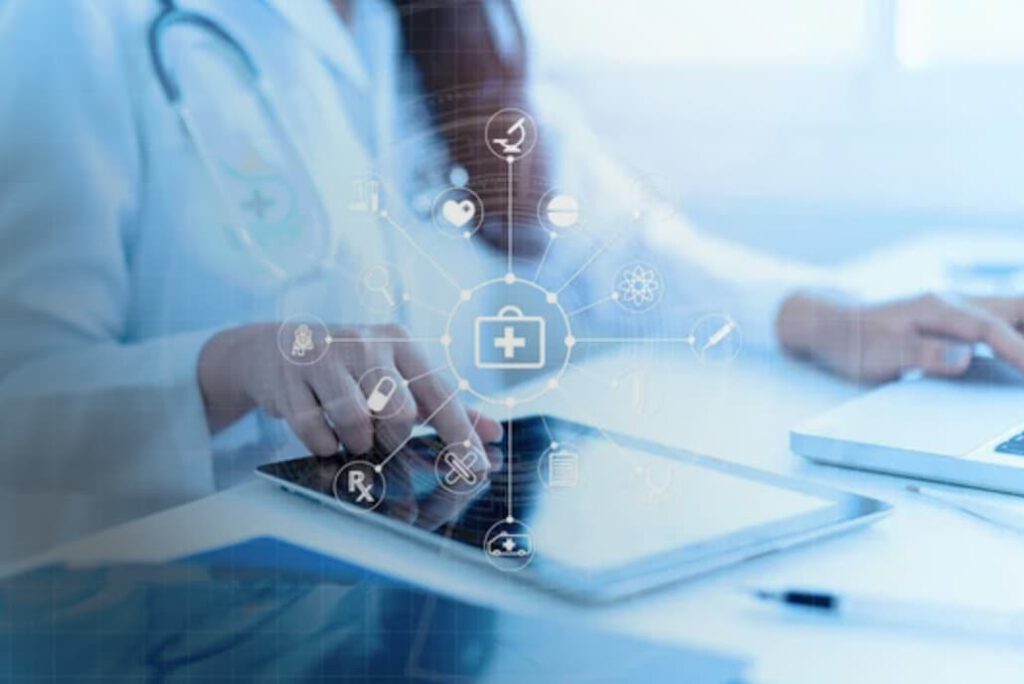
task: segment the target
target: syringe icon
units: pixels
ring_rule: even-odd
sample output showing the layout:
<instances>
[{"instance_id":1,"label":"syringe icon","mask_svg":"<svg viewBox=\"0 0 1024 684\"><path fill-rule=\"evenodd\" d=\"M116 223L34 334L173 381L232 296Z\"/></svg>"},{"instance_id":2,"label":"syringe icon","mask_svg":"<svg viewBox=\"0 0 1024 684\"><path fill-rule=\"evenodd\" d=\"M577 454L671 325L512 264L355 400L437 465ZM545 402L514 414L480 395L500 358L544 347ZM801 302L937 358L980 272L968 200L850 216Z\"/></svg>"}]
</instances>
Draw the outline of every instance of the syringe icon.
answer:
<instances>
[{"instance_id":1,"label":"syringe icon","mask_svg":"<svg viewBox=\"0 0 1024 684\"><path fill-rule=\"evenodd\" d=\"M706 341L699 351L702 356L709 350L719 344L736 329L736 324L733 320L728 320L713 333Z\"/></svg>"}]
</instances>

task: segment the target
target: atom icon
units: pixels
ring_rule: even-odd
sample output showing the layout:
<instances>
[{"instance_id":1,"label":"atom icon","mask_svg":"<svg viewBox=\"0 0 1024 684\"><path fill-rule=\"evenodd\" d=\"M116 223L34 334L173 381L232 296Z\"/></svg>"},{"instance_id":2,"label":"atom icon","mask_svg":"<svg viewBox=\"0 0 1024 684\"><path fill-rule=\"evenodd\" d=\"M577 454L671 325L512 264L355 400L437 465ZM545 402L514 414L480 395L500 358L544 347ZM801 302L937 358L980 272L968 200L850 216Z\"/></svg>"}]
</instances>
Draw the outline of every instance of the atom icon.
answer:
<instances>
[{"instance_id":1,"label":"atom icon","mask_svg":"<svg viewBox=\"0 0 1024 684\"><path fill-rule=\"evenodd\" d=\"M624 309L636 313L646 311L655 305L660 299L663 289L661 276L654 267L644 263L637 262L621 268L616 279L615 298Z\"/></svg>"}]
</instances>

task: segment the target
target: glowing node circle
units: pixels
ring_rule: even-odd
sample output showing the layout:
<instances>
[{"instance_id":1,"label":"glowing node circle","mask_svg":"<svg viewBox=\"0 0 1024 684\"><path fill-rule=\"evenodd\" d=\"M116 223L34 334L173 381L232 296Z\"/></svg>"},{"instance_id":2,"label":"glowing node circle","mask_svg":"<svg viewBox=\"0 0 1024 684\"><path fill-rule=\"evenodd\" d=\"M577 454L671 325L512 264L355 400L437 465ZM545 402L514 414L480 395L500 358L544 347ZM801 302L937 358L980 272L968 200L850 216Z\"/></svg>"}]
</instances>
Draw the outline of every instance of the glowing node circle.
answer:
<instances>
[{"instance_id":1,"label":"glowing node circle","mask_svg":"<svg viewBox=\"0 0 1024 684\"><path fill-rule=\"evenodd\" d=\"M464 293L452 309L447 320L444 335L449 342L445 347L446 359L460 389L485 402L512 407L537 399L558 387L558 381L568 368L575 339L572 335L569 314L553 294L533 281L514 276L511 280L508 275L482 282ZM479 354L478 326L482 317L492 322L499 319L489 314L512 315L508 311L524 315L520 320L541 320L549 336L545 338L542 332L538 346L541 356L536 364L517 368L501 364L502 359L491 365L481 365L481 358L466 359L464 352L466 345L457 342L474 342L474 354ZM509 373L516 373L523 369L548 376L539 382L524 382L525 390L514 383L512 389L489 390L480 388L480 383L471 382L470 378L483 374L491 374L498 381L507 380ZM472 316L479 311L479 307L472 308L472 304L481 301L487 304L486 316ZM499 311L490 311L495 302L509 302ZM545 343L554 340L565 340L565 345ZM535 380L537 375L528 375L522 380ZM495 342L495 346L507 341L499 337ZM523 305L524 300L532 302L532 306ZM487 351L499 352L486 347ZM507 326L504 334L509 335Z\"/></svg>"}]
</instances>

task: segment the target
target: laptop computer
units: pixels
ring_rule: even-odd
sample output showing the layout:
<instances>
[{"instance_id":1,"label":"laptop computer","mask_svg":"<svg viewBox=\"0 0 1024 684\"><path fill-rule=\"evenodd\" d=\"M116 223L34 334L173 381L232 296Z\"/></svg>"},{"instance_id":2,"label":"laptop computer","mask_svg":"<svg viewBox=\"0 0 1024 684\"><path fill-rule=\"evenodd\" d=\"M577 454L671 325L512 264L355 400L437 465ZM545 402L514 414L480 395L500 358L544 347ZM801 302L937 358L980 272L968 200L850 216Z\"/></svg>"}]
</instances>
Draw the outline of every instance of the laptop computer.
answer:
<instances>
[{"instance_id":1,"label":"laptop computer","mask_svg":"<svg viewBox=\"0 0 1024 684\"><path fill-rule=\"evenodd\" d=\"M1024 376L1008 366L988 358L977 358L963 377L953 380L920 377L907 379L878 388L813 419L791 431L790 441L793 452L817 462L1024 495Z\"/></svg>"}]
</instances>

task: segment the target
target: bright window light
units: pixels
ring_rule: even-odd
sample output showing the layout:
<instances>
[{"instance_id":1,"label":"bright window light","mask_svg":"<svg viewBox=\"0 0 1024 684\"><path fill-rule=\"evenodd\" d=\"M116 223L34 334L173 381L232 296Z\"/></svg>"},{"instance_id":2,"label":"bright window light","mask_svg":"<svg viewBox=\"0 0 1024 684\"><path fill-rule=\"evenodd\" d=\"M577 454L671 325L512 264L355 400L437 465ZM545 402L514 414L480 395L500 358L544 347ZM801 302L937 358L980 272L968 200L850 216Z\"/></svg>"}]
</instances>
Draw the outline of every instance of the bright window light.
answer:
<instances>
[{"instance_id":1,"label":"bright window light","mask_svg":"<svg viewBox=\"0 0 1024 684\"><path fill-rule=\"evenodd\" d=\"M897 53L901 63L908 68L916 69L944 65L967 64L1007 64L1024 62L1024 3L1019 0L985 0L981 2L971 2L964 0L900 0L898 6L898 40Z\"/></svg>"},{"instance_id":2,"label":"bright window light","mask_svg":"<svg viewBox=\"0 0 1024 684\"><path fill-rule=\"evenodd\" d=\"M648 65L661 64L729 65L846 63L863 60L866 47L867 0L630 0L519 0L540 57L544 62L625 62Z\"/></svg>"}]
</instances>

